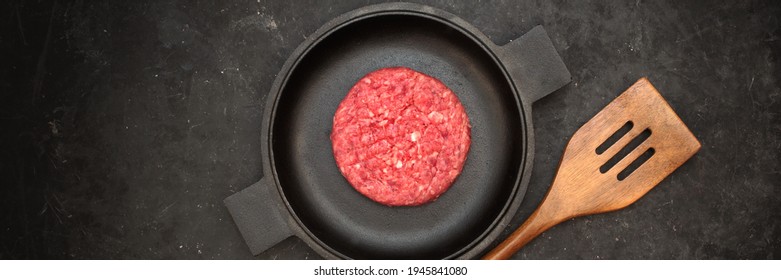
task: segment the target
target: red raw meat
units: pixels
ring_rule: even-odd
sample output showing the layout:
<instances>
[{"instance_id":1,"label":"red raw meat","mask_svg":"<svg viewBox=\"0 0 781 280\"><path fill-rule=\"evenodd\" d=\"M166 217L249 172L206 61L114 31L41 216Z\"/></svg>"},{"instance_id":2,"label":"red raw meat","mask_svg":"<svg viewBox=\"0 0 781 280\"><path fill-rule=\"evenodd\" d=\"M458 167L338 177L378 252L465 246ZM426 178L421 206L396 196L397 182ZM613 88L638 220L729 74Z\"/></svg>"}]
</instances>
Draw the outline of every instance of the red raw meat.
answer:
<instances>
[{"instance_id":1,"label":"red raw meat","mask_svg":"<svg viewBox=\"0 0 781 280\"><path fill-rule=\"evenodd\" d=\"M469 121L464 108L453 92L437 79L404 67L383 68L368 74L357 82L337 108L333 121L333 128L331 136L334 156L340 171L356 190L375 201L388 206L415 206L434 200L447 190L462 170L471 141Z\"/></svg>"}]
</instances>

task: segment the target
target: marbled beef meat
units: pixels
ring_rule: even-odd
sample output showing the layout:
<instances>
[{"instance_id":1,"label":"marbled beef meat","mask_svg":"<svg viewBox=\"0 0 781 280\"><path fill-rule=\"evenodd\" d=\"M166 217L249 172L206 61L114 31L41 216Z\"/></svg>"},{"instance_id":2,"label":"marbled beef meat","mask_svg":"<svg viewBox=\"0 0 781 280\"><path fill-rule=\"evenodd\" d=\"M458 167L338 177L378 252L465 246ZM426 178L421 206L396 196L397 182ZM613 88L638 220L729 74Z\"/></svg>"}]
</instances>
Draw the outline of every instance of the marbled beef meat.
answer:
<instances>
[{"instance_id":1,"label":"marbled beef meat","mask_svg":"<svg viewBox=\"0 0 781 280\"><path fill-rule=\"evenodd\" d=\"M331 137L335 160L342 174L357 191L375 201L388 206L411 206L423 204L434 200L449 188L463 168L471 141L469 121L464 108L454 93L437 79L404 67L383 68L368 74L355 84L336 110Z\"/></svg>"}]
</instances>

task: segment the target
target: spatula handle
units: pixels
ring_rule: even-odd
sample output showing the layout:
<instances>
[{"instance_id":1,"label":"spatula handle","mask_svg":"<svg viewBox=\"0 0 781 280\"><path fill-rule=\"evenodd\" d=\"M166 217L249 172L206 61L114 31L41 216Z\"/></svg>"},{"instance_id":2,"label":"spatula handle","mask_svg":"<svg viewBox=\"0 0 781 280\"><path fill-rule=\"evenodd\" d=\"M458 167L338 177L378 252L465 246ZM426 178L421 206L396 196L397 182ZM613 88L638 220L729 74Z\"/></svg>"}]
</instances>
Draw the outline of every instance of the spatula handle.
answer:
<instances>
[{"instance_id":1,"label":"spatula handle","mask_svg":"<svg viewBox=\"0 0 781 280\"><path fill-rule=\"evenodd\" d=\"M506 239L495 248L483 257L484 260L493 260L508 259L525 245L543 232L564 220L559 217L555 201L550 201L547 196L543 201L527 220Z\"/></svg>"}]
</instances>

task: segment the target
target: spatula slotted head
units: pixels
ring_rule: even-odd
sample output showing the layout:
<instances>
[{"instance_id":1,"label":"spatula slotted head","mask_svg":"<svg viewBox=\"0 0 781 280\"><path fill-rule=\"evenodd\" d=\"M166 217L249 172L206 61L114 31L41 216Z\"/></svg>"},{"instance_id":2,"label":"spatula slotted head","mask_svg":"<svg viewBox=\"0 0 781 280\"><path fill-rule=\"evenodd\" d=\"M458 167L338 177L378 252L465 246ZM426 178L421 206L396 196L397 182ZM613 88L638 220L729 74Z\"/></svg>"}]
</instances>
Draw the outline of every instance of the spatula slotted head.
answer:
<instances>
[{"instance_id":1,"label":"spatula slotted head","mask_svg":"<svg viewBox=\"0 0 781 280\"><path fill-rule=\"evenodd\" d=\"M664 99L646 78L642 78L608 105L574 134L565 150L554 185L562 189L555 192L559 195L574 195L582 198L572 209L576 216L617 210L627 206L641 197L691 157L700 149L701 145ZM553 187L550 195L556 195Z\"/></svg>"}]
</instances>

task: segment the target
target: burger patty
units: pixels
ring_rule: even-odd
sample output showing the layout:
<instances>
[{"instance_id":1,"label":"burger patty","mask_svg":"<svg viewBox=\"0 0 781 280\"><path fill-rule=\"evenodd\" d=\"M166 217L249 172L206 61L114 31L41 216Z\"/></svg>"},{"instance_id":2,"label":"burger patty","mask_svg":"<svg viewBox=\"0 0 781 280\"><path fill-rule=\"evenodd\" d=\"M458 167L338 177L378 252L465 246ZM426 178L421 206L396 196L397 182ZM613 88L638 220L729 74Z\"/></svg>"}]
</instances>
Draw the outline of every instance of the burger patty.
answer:
<instances>
[{"instance_id":1,"label":"burger patty","mask_svg":"<svg viewBox=\"0 0 781 280\"><path fill-rule=\"evenodd\" d=\"M463 106L453 92L437 79L404 67L393 67L374 71L361 78L351 89L336 110L331 137L335 160L342 174L357 191L375 201L388 206L412 206L426 203L435 199L448 189L462 170L471 141L469 121Z\"/></svg>"}]
</instances>

